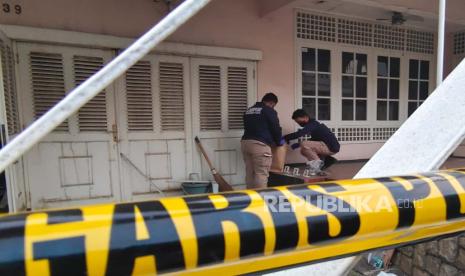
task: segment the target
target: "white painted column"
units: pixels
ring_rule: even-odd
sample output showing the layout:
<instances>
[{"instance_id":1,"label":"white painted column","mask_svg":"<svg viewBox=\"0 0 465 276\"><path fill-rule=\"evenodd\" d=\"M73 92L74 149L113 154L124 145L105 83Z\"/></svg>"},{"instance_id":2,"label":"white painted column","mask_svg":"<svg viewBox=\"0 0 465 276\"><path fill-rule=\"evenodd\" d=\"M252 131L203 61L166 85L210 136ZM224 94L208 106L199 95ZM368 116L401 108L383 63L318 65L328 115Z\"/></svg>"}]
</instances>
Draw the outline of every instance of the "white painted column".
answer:
<instances>
[{"instance_id":1,"label":"white painted column","mask_svg":"<svg viewBox=\"0 0 465 276\"><path fill-rule=\"evenodd\" d=\"M439 7L438 24L437 55L437 62L436 87L438 87L442 82L443 78L444 56L445 34L445 28L446 6L446 0L439 0Z\"/></svg>"}]
</instances>

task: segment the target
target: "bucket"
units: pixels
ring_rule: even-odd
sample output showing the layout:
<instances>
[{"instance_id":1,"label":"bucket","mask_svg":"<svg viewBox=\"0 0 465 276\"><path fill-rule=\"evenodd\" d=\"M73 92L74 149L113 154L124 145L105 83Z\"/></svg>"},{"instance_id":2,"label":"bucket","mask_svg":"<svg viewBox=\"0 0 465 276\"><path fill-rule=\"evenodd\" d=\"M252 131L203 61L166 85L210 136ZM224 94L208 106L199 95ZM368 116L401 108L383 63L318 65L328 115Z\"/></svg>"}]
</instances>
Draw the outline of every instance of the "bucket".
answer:
<instances>
[{"instance_id":1,"label":"bucket","mask_svg":"<svg viewBox=\"0 0 465 276\"><path fill-rule=\"evenodd\" d=\"M210 181L192 181L186 180L188 181L184 181L181 183L181 187L184 193L188 195L195 194L200 194L211 193L212 191L212 185Z\"/></svg>"}]
</instances>

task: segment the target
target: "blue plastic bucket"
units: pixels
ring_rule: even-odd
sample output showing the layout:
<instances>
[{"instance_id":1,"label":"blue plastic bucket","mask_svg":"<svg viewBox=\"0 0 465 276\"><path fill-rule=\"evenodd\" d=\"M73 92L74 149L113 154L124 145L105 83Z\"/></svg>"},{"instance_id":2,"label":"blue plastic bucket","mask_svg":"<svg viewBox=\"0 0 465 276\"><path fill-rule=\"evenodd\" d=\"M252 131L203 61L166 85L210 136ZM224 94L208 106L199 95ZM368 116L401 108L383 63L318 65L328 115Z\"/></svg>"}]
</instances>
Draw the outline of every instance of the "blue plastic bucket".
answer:
<instances>
[{"instance_id":1,"label":"blue plastic bucket","mask_svg":"<svg viewBox=\"0 0 465 276\"><path fill-rule=\"evenodd\" d=\"M184 193L189 195L192 194L200 194L211 193L212 191L212 186L211 182L207 181L186 181L181 183L181 187Z\"/></svg>"}]
</instances>

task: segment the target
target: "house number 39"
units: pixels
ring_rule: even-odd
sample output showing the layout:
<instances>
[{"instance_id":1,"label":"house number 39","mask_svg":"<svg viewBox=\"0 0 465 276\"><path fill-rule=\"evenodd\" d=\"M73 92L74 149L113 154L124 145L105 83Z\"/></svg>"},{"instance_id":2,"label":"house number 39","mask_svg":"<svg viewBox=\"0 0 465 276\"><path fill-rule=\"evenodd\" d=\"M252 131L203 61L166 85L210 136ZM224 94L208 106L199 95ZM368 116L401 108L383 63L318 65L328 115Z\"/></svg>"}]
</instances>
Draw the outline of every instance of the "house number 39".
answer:
<instances>
[{"instance_id":1,"label":"house number 39","mask_svg":"<svg viewBox=\"0 0 465 276\"><path fill-rule=\"evenodd\" d=\"M17 4L16 5L12 5L8 3L3 3L2 6L2 11L5 13L13 13L18 14L18 15L22 13L22 6Z\"/></svg>"}]
</instances>

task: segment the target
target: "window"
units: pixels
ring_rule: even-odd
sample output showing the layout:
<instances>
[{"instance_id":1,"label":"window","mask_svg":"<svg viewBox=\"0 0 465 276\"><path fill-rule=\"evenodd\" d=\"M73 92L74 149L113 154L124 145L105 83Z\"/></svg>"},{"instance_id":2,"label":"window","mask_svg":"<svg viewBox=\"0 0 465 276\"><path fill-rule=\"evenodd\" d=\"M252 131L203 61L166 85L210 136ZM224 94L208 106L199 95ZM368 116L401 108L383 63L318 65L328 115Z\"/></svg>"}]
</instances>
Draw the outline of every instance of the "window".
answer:
<instances>
[{"instance_id":1,"label":"window","mask_svg":"<svg viewBox=\"0 0 465 276\"><path fill-rule=\"evenodd\" d=\"M354 120L359 121L367 120L367 55L365 54L352 53L348 52L343 52L342 55L342 120L346 121L350 121Z\"/></svg>"},{"instance_id":2,"label":"window","mask_svg":"<svg viewBox=\"0 0 465 276\"><path fill-rule=\"evenodd\" d=\"M399 102L400 80L400 58L382 56L378 56L377 65L377 120L382 121L395 121L399 120Z\"/></svg>"},{"instance_id":3,"label":"window","mask_svg":"<svg viewBox=\"0 0 465 276\"><path fill-rule=\"evenodd\" d=\"M408 100L408 116L410 116L423 102L428 96L429 92L429 61L422 60L410 59L409 64L409 77Z\"/></svg>"},{"instance_id":4,"label":"window","mask_svg":"<svg viewBox=\"0 0 465 276\"><path fill-rule=\"evenodd\" d=\"M308 112L311 117L320 120L330 120L330 112L331 108L330 99L331 82L330 65L330 51L326 50L310 48L302 48L302 108Z\"/></svg>"}]
</instances>

